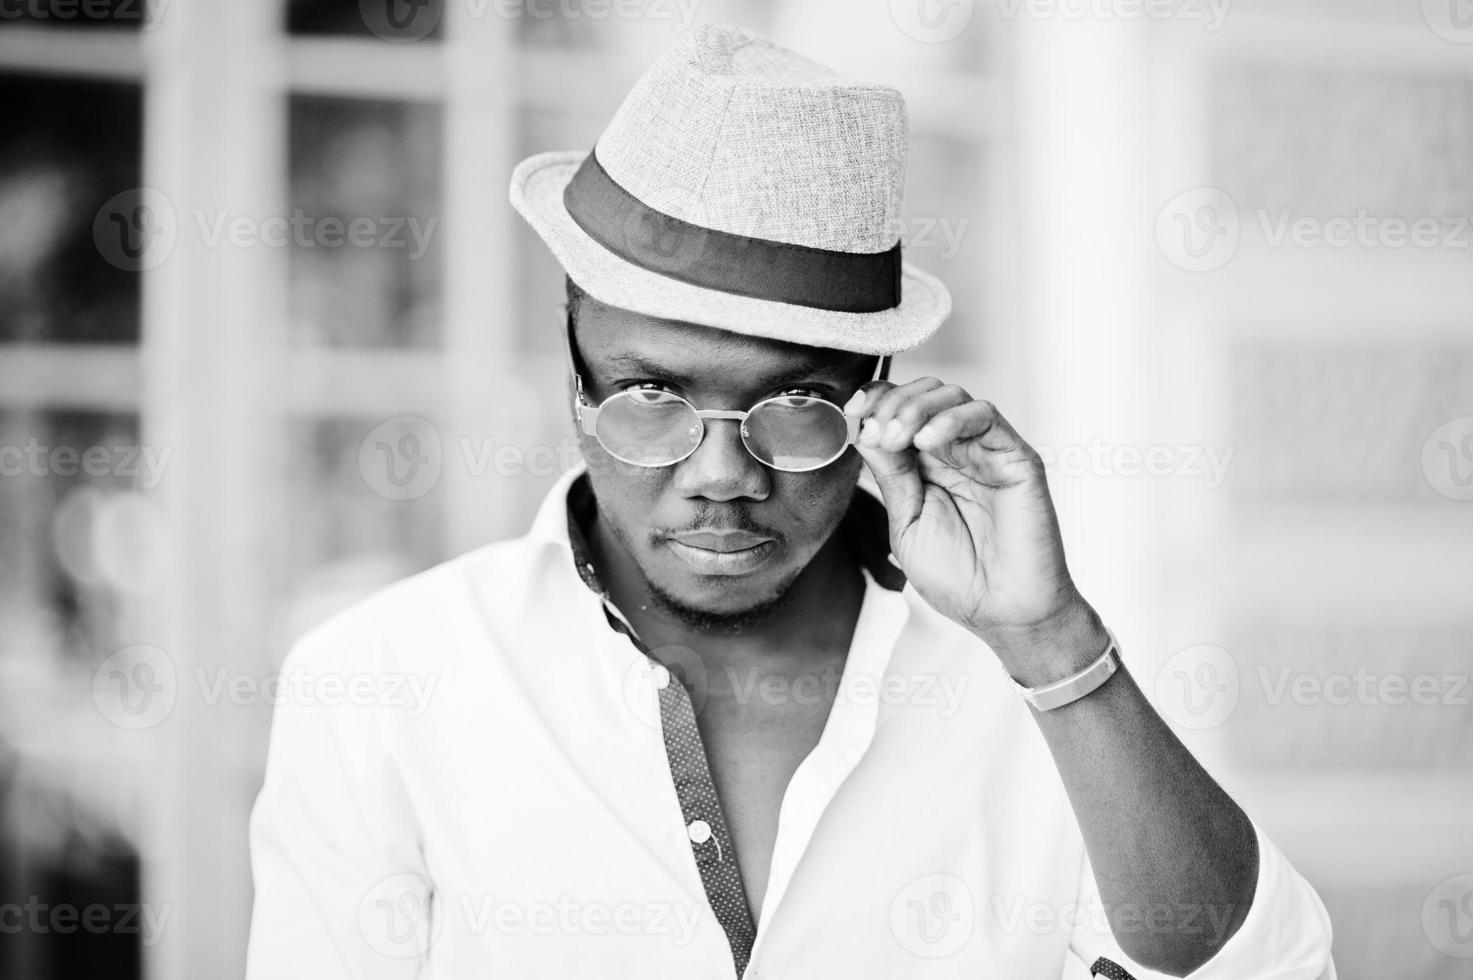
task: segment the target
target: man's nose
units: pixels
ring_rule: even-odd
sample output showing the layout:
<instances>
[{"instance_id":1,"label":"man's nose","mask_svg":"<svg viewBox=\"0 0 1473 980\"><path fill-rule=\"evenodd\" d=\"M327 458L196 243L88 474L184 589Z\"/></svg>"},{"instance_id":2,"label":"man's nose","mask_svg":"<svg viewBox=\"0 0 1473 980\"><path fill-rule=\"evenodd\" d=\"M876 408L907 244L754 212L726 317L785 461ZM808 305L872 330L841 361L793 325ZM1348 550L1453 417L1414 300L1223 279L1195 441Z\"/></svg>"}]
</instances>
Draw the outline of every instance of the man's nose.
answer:
<instances>
[{"instance_id":1,"label":"man's nose","mask_svg":"<svg viewBox=\"0 0 1473 980\"><path fill-rule=\"evenodd\" d=\"M704 438L695 452L676 466L674 481L677 491L687 497L699 497L719 501L742 499L765 500L772 489L769 470L747 451L740 434L741 422L731 419L706 419Z\"/></svg>"}]
</instances>

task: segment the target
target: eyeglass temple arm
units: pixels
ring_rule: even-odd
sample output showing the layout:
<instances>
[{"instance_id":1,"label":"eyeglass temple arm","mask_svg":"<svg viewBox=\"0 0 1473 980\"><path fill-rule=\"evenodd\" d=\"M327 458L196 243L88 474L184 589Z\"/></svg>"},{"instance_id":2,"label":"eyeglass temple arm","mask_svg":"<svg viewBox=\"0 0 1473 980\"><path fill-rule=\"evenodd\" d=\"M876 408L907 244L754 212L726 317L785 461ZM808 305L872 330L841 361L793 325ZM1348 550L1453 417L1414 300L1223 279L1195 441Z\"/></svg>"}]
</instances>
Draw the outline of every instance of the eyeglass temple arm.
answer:
<instances>
[{"instance_id":1,"label":"eyeglass temple arm","mask_svg":"<svg viewBox=\"0 0 1473 980\"><path fill-rule=\"evenodd\" d=\"M593 425L597 417L598 409L586 403L584 396L583 380L577 367L574 351L573 320L571 308L564 304L565 313L563 347L570 373L575 383L574 409L576 417L585 434L594 435Z\"/></svg>"}]
</instances>

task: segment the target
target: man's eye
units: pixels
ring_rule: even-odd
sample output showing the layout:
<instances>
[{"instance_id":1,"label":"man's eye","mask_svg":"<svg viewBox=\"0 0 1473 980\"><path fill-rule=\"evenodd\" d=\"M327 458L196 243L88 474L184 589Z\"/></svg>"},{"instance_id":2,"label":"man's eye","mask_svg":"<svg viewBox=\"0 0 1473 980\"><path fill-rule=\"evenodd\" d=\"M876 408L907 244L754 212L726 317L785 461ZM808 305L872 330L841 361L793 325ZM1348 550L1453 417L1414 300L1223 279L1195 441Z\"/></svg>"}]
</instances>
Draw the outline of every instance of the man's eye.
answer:
<instances>
[{"instance_id":1,"label":"man's eye","mask_svg":"<svg viewBox=\"0 0 1473 980\"><path fill-rule=\"evenodd\" d=\"M671 386L662 382L654 381L636 381L624 384L621 388L622 391L647 390L655 390L668 392L673 394L674 392Z\"/></svg>"},{"instance_id":2,"label":"man's eye","mask_svg":"<svg viewBox=\"0 0 1473 980\"><path fill-rule=\"evenodd\" d=\"M825 396L823 392L813 388L801 386L795 386L781 390L778 394L779 397L794 396L799 396L823 400Z\"/></svg>"}]
</instances>

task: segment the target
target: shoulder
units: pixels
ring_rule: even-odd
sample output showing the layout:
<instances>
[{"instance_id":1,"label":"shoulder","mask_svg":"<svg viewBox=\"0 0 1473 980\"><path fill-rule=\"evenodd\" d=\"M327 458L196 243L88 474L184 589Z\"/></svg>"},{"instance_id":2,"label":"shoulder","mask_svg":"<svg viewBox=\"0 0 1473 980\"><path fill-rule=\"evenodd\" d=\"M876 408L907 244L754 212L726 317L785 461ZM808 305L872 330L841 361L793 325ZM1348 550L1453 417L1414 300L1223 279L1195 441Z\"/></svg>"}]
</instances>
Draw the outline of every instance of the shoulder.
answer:
<instances>
[{"instance_id":1,"label":"shoulder","mask_svg":"<svg viewBox=\"0 0 1473 980\"><path fill-rule=\"evenodd\" d=\"M485 545L380 588L310 628L292 643L283 667L331 670L351 666L366 670L383 670L398 667L424 669L433 661L482 642L488 628L519 610L539 571L555 549L529 535Z\"/></svg>"}]
</instances>

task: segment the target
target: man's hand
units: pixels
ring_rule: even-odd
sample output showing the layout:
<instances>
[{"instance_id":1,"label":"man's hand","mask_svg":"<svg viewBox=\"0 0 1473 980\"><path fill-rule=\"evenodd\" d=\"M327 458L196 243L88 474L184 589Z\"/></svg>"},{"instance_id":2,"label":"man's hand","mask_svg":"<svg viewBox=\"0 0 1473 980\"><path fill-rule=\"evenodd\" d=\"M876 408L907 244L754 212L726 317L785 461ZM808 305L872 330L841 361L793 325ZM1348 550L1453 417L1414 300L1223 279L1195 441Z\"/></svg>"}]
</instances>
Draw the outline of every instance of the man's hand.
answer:
<instances>
[{"instance_id":1,"label":"man's hand","mask_svg":"<svg viewBox=\"0 0 1473 980\"><path fill-rule=\"evenodd\" d=\"M978 635L999 655L1011 675L1029 686L1055 681L1081 668L1106 648L1108 638L1099 619L1072 583L1041 459L990 402L973 399L963 388L927 377L898 386L879 381L866 386L845 408L846 413L865 418L857 448L878 483L888 512L891 550L917 592L934 608Z\"/></svg>"},{"instance_id":2,"label":"man's hand","mask_svg":"<svg viewBox=\"0 0 1473 980\"><path fill-rule=\"evenodd\" d=\"M971 630L992 648L1012 676L1031 688L1064 678L1086 666L1106 649L1109 634L1070 578L1041 459L989 402L974 399L962 388L925 378L897 387L886 382L871 383L846 406L846 413L866 418L857 448L880 486L889 516L891 549L919 594L937 610ZM1137 964L1183 977L1209 960L1238 931L1255 899L1259 858L1255 828L1156 714L1127 670L1120 670L1102 688L1060 710L1033 713L1072 801L1105 908L1151 910L1161 928L1115 928L1118 944ZM1228 925L1210 935L1190 923L1187 910L1213 909Z\"/></svg>"}]
</instances>

